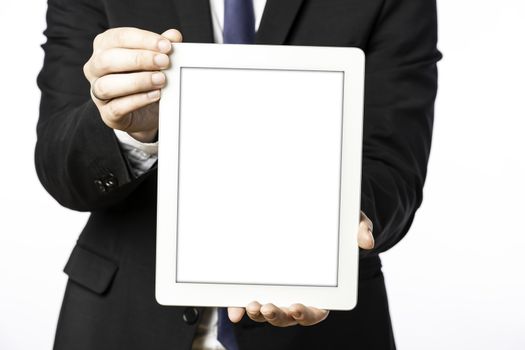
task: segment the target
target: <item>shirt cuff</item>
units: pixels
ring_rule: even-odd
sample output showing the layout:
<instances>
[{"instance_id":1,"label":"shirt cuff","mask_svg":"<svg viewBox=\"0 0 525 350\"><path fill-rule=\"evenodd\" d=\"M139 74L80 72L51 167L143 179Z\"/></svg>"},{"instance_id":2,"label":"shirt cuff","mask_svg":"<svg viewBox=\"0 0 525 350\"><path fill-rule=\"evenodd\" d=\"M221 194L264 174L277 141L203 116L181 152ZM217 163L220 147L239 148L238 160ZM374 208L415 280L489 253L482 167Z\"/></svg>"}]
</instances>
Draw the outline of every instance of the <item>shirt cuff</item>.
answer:
<instances>
[{"instance_id":1,"label":"shirt cuff","mask_svg":"<svg viewBox=\"0 0 525 350\"><path fill-rule=\"evenodd\" d=\"M158 142L148 143L144 143L137 140L128 134L128 133L121 130L114 129L115 134L120 143L130 146L145 153L146 155L151 156L157 156L158 152Z\"/></svg>"},{"instance_id":2,"label":"shirt cuff","mask_svg":"<svg viewBox=\"0 0 525 350\"><path fill-rule=\"evenodd\" d=\"M114 129L114 132L120 144L123 154L127 159L134 177L138 177L150 169L156 162L158 158L158 141L153 143L144 143L135 139L126 132Z\"/></svg>"}]
</instances>

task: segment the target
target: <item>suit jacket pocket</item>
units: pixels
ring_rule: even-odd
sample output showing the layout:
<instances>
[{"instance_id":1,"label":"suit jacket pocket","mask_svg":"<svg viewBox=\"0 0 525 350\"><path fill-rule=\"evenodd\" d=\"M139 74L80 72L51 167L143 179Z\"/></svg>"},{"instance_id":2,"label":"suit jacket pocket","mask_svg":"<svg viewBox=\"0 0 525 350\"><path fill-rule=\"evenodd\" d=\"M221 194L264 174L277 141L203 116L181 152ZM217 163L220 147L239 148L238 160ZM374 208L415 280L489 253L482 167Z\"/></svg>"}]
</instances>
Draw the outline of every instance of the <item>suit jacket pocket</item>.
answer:
<instances>
[{"instance_id":1,"label":"suit jacket pocket","mask_svg":"<svg viewBox=\"0 0 525 350\"><path fill-rule=\"evenodd\" d=\"M115 276L118 266L116 262L99 254L94 252L89 249L77 244L74 248L66 265L64 271L69 277L73 281L98 294L104 294L108 289Z\"/></svg>"}]
</instances>

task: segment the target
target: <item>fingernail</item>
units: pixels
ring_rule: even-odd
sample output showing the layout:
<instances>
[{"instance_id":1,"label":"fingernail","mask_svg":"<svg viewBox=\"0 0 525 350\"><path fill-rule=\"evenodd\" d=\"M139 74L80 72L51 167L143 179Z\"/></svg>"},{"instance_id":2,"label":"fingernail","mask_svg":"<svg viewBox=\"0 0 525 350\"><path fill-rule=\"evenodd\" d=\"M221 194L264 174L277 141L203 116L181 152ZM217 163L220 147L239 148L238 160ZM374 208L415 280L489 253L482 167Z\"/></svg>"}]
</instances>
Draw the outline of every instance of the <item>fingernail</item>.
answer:
<instances>
[{"instance_id":1,"label":"fingernail","mask_svg":"<svg viewBox=\"0 0 525 350\"><path fill-rule=\"evenodd\" d=\"M153 73L151 77L151 80L154 85L160 85L164 84L165 80L165 76L163 73L159 72L155 73Z\"/></svg>"},{"instance_id":2,"label":"fingernail","mask_svg":"<svg viewBox=\"0 0 525 350\"><path fill-rule=\"evenodd\" d=\"M158 42L158 47L160 51L166 53L170 51L171 47L171 43L167 40L163 39Z\"/></svg>"},{"instance_id":3,"label":"fingernail","mask_svg":"<svg viewBox=\"0 0 525 350\"><path fill-rule=\"evenodd\" d=\"M153 90L155 91L151 91L147 93L147 97L150 99L154 100L159 98L160 96L160 91L158 90Z\"/></svg>"},{"instance_id":4,"label":"fingernail","mask_svg":"<svg viewBox=\"0 0 525 350\"><path fill-rule=\"evenodd\" d=\"M161 67L165 67L168 66L169 62L169 59L167 55L161 54L159 54L154 57L154 62L157 66Z\"/></svg>"}]
</instances>

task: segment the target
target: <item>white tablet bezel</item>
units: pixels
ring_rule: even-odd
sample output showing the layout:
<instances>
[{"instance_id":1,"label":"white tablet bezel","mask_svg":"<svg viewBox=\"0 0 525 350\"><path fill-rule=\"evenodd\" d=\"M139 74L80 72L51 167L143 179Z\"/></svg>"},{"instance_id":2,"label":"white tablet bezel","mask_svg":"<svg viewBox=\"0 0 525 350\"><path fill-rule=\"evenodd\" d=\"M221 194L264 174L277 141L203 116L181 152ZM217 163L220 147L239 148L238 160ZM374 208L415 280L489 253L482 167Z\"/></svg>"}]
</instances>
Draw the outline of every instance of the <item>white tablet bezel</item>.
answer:
<instances>
[{"instance_id":1,"label":"white tablet bezel","mask_svg":"<svg viewBox=\"0 0 525 350\"><path fill-rule=\"evenodd\" d=\"M159 146L156 273L156 300L163 305L222 306L234 306L243 307L254 300L264 303L270 302L281 307L297 303L333 310L348 310L355 307L357 300L358 266L358 254L357 237L360 208L362 136L364 81L364 54L359 48L248 45L227 45L182 43L173 45L172 66L165 71L168 83L162 92L159 115ZM339 223L338 282L336 286L307 286L201 283L177 283L175 279L176 263L176 243L177 212L178 170L178 151L179 117L179 105L180 73L181 67L193 67L322 71L336 71L344 73L343 109Z\"/></svg>"}]
</instances>

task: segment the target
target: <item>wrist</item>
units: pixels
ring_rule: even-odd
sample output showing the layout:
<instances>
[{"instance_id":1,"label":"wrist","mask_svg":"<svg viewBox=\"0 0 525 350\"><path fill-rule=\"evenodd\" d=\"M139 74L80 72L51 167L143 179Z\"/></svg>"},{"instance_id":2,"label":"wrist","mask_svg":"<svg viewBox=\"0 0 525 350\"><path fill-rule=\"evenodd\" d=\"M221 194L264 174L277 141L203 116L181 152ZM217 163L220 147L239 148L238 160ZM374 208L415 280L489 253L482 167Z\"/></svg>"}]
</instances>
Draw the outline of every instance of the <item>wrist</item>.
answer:
<instances>
[{"instance_id":1,"label":"wrist","mask_svg":"<svg viewBox=\"0 0 525 350\"><path fill-rule=\"evenodd\" d=\"M152 129L154 130L136 132L132 132L128 133L131 137L140 142L145 143L151 143L157 141L157 137L158 129Z\"/></svg>"}]
</instances>

